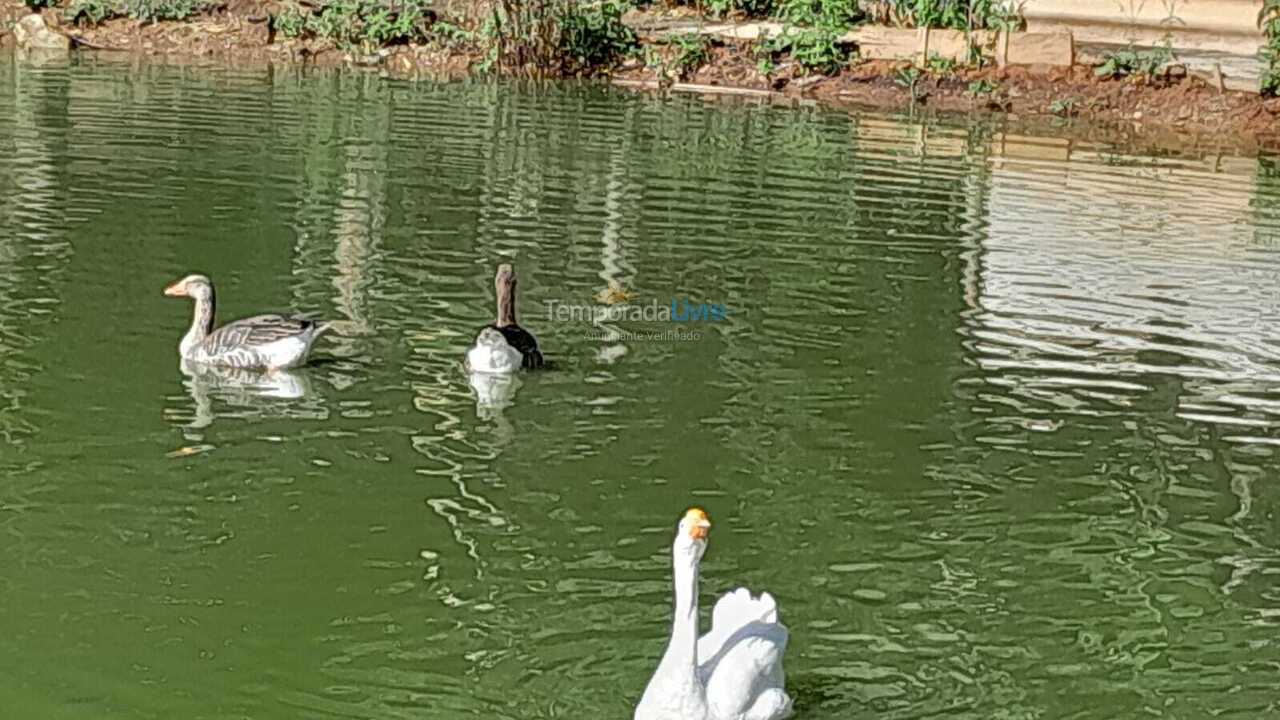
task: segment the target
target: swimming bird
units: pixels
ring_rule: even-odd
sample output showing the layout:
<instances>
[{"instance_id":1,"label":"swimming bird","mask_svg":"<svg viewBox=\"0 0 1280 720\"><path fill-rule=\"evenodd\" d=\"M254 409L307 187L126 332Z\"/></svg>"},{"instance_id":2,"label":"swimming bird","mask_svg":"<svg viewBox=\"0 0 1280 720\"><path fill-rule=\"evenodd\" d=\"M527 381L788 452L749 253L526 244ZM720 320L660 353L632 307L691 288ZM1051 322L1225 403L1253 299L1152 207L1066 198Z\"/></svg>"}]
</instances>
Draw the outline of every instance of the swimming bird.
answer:
<instances>
[{"instance_id":1,"label":"swimming bird","mask_svg":"<svg viewBox=\"0 0 1280 720\"><path fill-rule=\"evenodd\" d=\"M691 507L681 519L672 548L675 595L675 610L669 644L635 711L634 720L782 720L792 714L792 699L786 694L782 659L788 640L788 629L778 621L776 601L766 592L755 598L743 587L721 597L713 608L711 630L698 638L698 584L700 563L706 548L710 522L704 510Z\"/></svg>"},{"instance_id":2,"label":"swimming bird","mask_svg":"<svg viewBox=\"0 0 1280 720\"><path fill-rule=\"evenodd\" d=\"M467 366L472 372L511 373L523 368L534 369L542 367L544 362L535 337L516 322L516 293L517 279L511 264L499 265L495 278L497 317L495 322L482 328L477 337L476 344L467 352Z\"/></svg>"},{"instance_id":3,"label":"swimming bird","mask_svg":"<svg viewBox=\"0 0 1280 720\"><path fill-rule=\"evenodd\" d=\"M208 277L193 273L167 286L163 294L169 297L189 297L195 301L192 325L179 344L179 353L182 359L189 362L238 368L279 369L296 367L304 364L316 339L332 326L328 323L271 314L255 316L235 321L214 329L216 305L214 286Z\"/></svg>"}]
</instances>

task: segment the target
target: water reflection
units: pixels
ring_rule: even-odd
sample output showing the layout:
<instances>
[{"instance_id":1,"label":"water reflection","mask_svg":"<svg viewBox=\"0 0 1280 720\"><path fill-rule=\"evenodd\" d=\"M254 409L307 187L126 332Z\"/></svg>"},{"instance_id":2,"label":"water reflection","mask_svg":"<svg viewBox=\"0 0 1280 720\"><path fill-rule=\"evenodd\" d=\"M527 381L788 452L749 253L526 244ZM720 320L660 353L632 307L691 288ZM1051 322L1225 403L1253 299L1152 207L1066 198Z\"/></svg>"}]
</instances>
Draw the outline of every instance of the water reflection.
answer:
<instances>
[{"instance_id":1,"label":"water reflection","mask_svg":"<svg viewBox=\"0 0 1280 720\"><path fill-rule=\"evenodd\" d=\"M74 251L67 237L68 221L65 172L67 129L64 119L68 98L67 57L49 59L38 53L13 64L0 64L0 96L11 94L13 101L0 106L0 148L6 159L0 163L0 441L13 446L21 443L38 430L25 411L30 381L44 370L41 364L32 359L31 351L45 335L46 327L58 319L60 287Z\"/></svg>"},{"instance_id":2,"label":"water reflection","mask_svg":"<svg viewBox=\"0 0 1280 720\"><path fill-rule=\"evenodd\" d=\"M477 372L468 372L469 383L476 396L477 415L483 419L492 419L501 415L503 410L512 404L522 382L516 374L501 374Z\"/></svg>"},{"instance_id":3,"label":"water reflection","mask_svg":"<svg viewBox=\"0 0 1280 720\"><path fill-rule=\"evenodd\" d=\"M322 420L328 415L321 398L312 393L310 380L306 370L273 370L267 371L192 363L182 359L179 366L184 378L183 382L191 402L189 411L169 410L167 416L193 430L208 428L219 417L240 420L271 417Z\"/></svg>"},{"instance_id":4,"label":"water reflection","mask_svg":"<svg viewBox=\"0 0 1280 720\"><path fill-rule=\"evenodd\" d=\"M980 366L989 370L991 379L1030 407L1052 407L1055 413L1111 410L1153 390L1152 378L1177 377L1176 413L1190 421L1220 425L1232 441L1269 443L1280 418L1280 293L1264 278L1274 273L1272 253L1257 244L1251 221L1254 162L1218 159L1209 169L1201 164L1073 152L1068 163L1053 163L1006 142L1006 155L994 163L989 198L989 232L981 247L978 306L967 331ZM1067 194L1030 218L1025 211L1028 201L1052 189ZM1107 167L1101 172L1076 172L1077 165ZM1024 142L1025 150L1041 149Z\"/></svg>"}]
</instances>

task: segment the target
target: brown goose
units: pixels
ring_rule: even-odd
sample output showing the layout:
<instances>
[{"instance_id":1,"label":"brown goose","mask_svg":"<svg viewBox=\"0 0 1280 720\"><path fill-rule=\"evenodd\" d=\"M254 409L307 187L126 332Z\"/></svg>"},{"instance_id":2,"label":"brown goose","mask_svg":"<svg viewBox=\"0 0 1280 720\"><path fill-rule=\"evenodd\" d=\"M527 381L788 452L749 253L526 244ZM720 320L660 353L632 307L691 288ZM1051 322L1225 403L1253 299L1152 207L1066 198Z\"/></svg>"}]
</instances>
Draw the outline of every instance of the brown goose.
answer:
<instances>
[{"instance_id":1,"label":"brown goose","mask_svg":"<svg viewBox=\"0 0 1280 720\"><path fill-rule=\"evenodd\" d=\"M544 361L536 339L530 332L519 325L516 319L516 293L517 279L511 264L499 265L495 278L497 305L497 321L480 329L475 346L467 353L467 365L472 372L511 373L521 368L535 369L543 366Z\"/></svg>"},{"instance_id":2,"label":"brown goose","mask_svg":"<svg viewBox=\"0 0 1280 720\"><path fill-rule=\"evenodd\" d=\"M215 292L211 280L203 275L193 274L171 284L163 292L168 297L191 297L195 303L192 325L179 344L180 357L190 362L239 368L281 369L303 365L315 340L330 327L329 323L272 315L260 315L231 322L215 330Z\"/></svg>"}]
</instances>

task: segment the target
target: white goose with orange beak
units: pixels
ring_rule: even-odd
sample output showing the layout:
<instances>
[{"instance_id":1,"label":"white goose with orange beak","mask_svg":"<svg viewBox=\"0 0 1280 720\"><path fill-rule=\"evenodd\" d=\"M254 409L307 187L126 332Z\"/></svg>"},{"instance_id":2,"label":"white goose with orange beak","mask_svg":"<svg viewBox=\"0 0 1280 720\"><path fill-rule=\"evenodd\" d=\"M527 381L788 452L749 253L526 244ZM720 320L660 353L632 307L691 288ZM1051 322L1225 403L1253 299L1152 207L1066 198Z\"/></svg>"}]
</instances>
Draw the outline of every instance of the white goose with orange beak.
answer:
<instances>
[{"instance_id":1,"label":"white goose with orange beak","mask_svg":"<svg viewBox=\"0 0 1280 720\"><path fill-rule=\"evenodd\" d=\"M195 302L191 327L179 343L180 358L191 363L245 369L272 370L297 367L305 363L314 342L332 324L300 318L277 315L260 315L235 321L215 329L216 297L212 281L204 275L191 274L164 288L164 296L190 298Z\"/></svg>"},{"instance_id":2,"label":"white goose with orange beak","mask_svg":"<svg viewBox=\"0 0 1280 720\"><path fill-rule=\"evenodd\" d=\"M675 592L675 609L670 642L635 711L635 720L782 720L792 714L792 700L786 693L782 660L788 640L788 629L778 621L776 601L766 592L755 598L743 587L721 597L713 607L711 631L698 638L698 579L700 562L704 553L711 524L704 510L692 507L681 519L672 549Z\"/></svg>"}]
</instances>

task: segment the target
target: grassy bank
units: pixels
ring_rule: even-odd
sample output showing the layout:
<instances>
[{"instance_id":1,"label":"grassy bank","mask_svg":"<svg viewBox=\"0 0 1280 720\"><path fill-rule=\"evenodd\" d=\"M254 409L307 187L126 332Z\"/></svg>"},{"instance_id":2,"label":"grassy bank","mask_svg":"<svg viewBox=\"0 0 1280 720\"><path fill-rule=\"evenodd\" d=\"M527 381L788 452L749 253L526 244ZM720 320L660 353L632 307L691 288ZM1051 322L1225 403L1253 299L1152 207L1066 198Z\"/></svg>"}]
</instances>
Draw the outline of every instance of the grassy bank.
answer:
<instances>
[{"instance_id":1,"label":"grassy bank","mask_svg":"<svg viewBox=\"0 0 1280 720\"><path fill-rule=\"evenodd\" d=\"M1255 148L1279 146L1274 129L1280 101L1249 93L1225 93L1181 71L1168 50L1123 50L1088 68L996 68L983 48L972 47L967 60L934 56L914 61L866 61L845 33L865 23L907 28L930 27L967 31L1019 29L1023 21L1004 0L710 0L656 4L619 0L161 0L0 0L0 27L33 10L84 48L179 56L372 66L391 74L449 76L496 74L532 77L606 76L659 90L682 89L687 84L745 89L782 97L806 97L837 106L863 106L922 111L1000 112L1020 116L1041 116L1062 124L1103 124L1127 134L1160 134L1189 142L1212 141ZM692 31L652 31L660 26L693 28L709 22L769 20L777 30L749 40L724 39ZM1269 33L1273 73L1263 80L1270 93L1280 88L1280 0L1269 0L1259 22Z\"/></svg>"}]
</instances>

